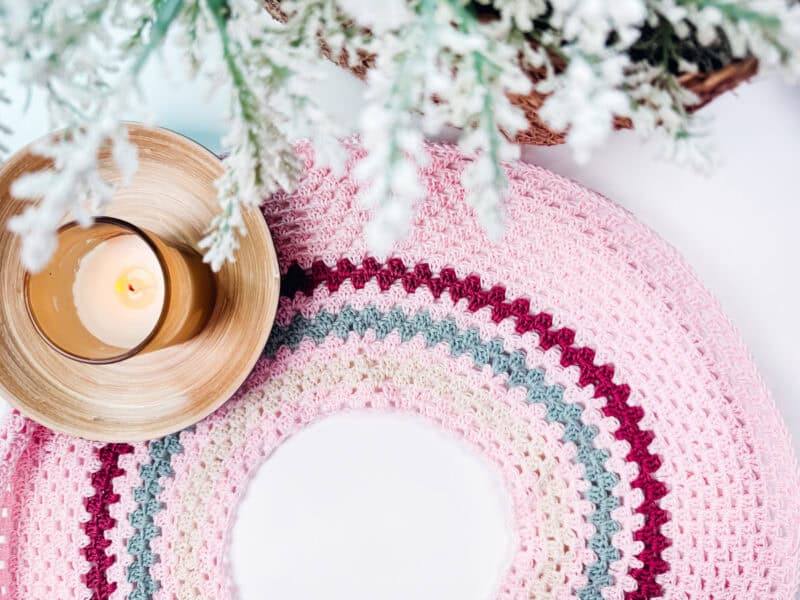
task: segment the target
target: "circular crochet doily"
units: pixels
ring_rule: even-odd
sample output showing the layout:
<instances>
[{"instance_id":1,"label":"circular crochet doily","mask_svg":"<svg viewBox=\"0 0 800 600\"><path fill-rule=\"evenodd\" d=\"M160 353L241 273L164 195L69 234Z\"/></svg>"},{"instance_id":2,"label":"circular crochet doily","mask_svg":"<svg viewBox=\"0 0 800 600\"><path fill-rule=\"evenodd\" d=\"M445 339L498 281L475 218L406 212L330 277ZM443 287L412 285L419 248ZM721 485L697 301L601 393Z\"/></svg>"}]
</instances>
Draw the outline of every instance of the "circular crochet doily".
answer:
<instances>
[{"instance_id":1,"label":"circular crochet doily","mask_svg":"<svg viewBox=\"0 0 800 600\"><path fill-rule=\"evenodd\" d=\"M800 561L800 481L788 434L744 347L716 303L673 250L620 209L599 196L537 167L510 165L507 229L501 242L488 241L464 199L458 178L466 160L454 148L433 146L424 175L429 197L419 205L410 236L387 256L369 255L361 234L368 217L358 206L356 180L315 167L311 146L299 146L308 171L297 192L270 198L264 210L278 250L283 280L278 318L262 358L243 388L217 412L190 429L145 444L100 444L53 433L13 414L1 434L0 589L6 598L223 599L236 595L227 562L229 532L249 479L283 440L317 419L346 410L397 411L418 415L464 441L488 459L501 476L513 510L514 554L496 592L496 598L671 599L790 599L797 584ZM351 143L353 158L362 151Z\"/></svg>"}]
</instances>

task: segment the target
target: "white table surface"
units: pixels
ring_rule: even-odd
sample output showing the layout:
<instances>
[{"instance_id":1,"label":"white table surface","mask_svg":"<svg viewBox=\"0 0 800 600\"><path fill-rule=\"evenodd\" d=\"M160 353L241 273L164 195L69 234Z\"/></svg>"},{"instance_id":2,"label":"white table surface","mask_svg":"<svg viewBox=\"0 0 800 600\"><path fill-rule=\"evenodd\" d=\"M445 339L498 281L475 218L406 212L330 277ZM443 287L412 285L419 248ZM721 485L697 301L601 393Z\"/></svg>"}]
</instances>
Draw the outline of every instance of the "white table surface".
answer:
<instances>
[{"instance_id":1,"label":"white table surface","mask_svg":"<svg viewBox=\"0 0 800 600\"><path fill-rule=\"evenodd\" d=\"M240 508L232 540L231 557L242 600L272 597L293 600L320 598L357 600L388 599L483 600L499 577L511 543L506 524L511 512L492 469L459 445L413 419L369 415L339 415L309 428L284 444L259 472ZM800 450L800 342L800 190L800 88L790 88L775 77L765 76L712 104L704 113L714 118L723 164L707 178L653 158L654 152L628 133L618 133L588 166L577 166L564 148L527 148L524 159L547 167L613 198L679 249L721 302L748 345ZM144 87L155 123L176 129L213 147L218 144L224 104L220 97L205 100L204 87L180 79L172 52L165 53L172 83L165 84L162 66L147 70ZM354 128L363 105L361 82L331 66L328 79L320 85L320 96L348 127ZM12 87L12 121L16 128L11 147L18 148L48 130L40 100L34 97L28 114L22 117L23 89Z\"/></svg>"}]
</instances>

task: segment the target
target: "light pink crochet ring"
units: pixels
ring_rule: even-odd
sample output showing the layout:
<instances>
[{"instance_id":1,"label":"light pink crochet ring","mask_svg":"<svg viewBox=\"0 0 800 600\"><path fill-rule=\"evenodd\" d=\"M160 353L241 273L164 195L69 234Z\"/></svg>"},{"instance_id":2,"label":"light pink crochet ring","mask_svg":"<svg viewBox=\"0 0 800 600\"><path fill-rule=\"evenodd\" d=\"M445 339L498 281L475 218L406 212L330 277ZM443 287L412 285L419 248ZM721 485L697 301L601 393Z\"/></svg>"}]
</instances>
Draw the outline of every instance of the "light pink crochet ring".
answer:
<instances>
[{"instance_id":1,"label":"light pink crochet ring","mask_svg":"<svg viewBox=\"0 0 800 600\"><path fill-rule=\"evenodd\" d=\"M508 167L507 229L501 241L488 240L465 201L458 177L467 160L451 147L432 146L423 176L429 194L418 207L410 236L385 256L370 255L362 237L368 215L358 206L356 181L348 174L342 179L315 165L311 146L298 147L307 172L297 191L268 199L264 211L281 260L282 294L275 328L255 371L233 399L195 427L143 444L99 444L51 432L14 414L1 434L0 596L23 599L225 599L236 595L226 559L235 510L251 476L282 441L315 420L345 410L399 411L419 415L482 453L500 473L513 508L515 550L495 597L507 599L643 600L653 598L790 600L797 586L800 564L800 477L787 432L742 343L716 303L672 248L608 200L541 169L520 163ZM350 166L364 153L352 142Z\"/></svg>"}]
</instances>

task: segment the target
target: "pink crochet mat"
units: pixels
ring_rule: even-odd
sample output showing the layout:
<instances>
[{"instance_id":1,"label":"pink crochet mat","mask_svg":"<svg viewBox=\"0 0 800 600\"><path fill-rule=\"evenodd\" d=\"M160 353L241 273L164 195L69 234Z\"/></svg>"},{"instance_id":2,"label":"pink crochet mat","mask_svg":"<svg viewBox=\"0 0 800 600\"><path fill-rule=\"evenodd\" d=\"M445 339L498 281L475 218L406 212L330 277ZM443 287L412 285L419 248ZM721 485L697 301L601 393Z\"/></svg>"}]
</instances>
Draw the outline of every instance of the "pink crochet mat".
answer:
<instances>
[{"instance_id":1,"label":"pink crochet mat","mask_svg":"<svg viewBox=\"0 0 800 600\"><path fill-rule=\"evenodd\" d=\"M608 200L541 169L521 164L510 166L507 229L501 242L488 241L464 200L458 177L466 161L454 148L433 146L424 176L429 197L419 206L410 237L385 256L372 256L361 240L367 216L358 206L356 182L348 176L339 179L314 165L311 147L298 147L308 171L297 192L271 198L264 209L280 258L283 280L277 323L263 356L244 387L216 413L192 428L145 444L100 444L54 433L13 414L1 434L0 597L26 599L222 599L236 596L227 561L229 534L239 501L252 475L284 439L316 420L345 410L392 411L418 414L482 453L502 476L514 514L514 552L495 597L505 599L790 599L797 585L800 562L800 481L788 434L744 347L714 300L670 247Z\"/></svg>"}]
</instances>

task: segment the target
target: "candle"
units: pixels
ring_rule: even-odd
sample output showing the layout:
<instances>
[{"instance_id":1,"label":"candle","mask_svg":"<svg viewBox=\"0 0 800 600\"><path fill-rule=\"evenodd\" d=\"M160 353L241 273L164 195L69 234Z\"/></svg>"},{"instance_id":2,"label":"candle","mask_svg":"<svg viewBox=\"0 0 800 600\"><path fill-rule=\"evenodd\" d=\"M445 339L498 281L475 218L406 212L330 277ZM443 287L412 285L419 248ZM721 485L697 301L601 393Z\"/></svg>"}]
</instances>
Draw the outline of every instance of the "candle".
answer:
<instances>
[{"instance_id":1,"label":"candle","mask_svg":"<svg viewBox=\"0 0 800 600\"><path fill-rule=\"evenodd\" d=\"M157 325L164 303L164 278L157 256L144 240L135 235L121 235L103 242L89 251L80 259L73 286L73 297L79 320L90 333L106 344L126 349L132 348L144 341Z\"/></svg>"},{"instance_id":2,"label":"candle","mask_svg":"<svg viewBox=\"0 0 800 600\"><path fill-rule=\"evenodd\" d=\"M172 245L152 233L115 218L98 217L92 226L83 229L74 222L59 228L57 252L43 271L25 276L26 305L35 328L48 344L69 357L86 362L109 363L129 358L139 353L155 351L188 340L202 331L214 309L216 298L215 280L199 254L183 246Z\"/></svg>"}]
</instances>

